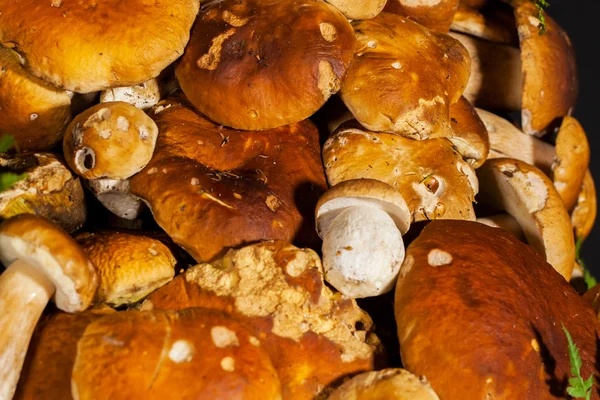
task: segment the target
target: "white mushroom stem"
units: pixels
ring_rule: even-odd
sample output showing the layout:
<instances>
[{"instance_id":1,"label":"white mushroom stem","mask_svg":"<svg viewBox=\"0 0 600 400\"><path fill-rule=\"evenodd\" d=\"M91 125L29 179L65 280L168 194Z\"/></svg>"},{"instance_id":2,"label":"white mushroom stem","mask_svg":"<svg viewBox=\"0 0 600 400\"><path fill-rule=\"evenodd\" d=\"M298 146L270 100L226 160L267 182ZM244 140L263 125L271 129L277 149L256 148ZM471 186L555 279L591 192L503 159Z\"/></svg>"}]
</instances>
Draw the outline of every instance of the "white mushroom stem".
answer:
<instances>
[{"instance_id":1,"label":"white mushroom stem","mask_svg":"<svg viewBox=\"0 0 600 400\"><path fill-rule=\"evenodd\" d=\"M321 232L323 239L323 263L326 280L344 295L353 298L376 296L391 291L405 256L405 252L402 236L392 217L380 208L366 205L355 205L330 212L331 216L323 216L331 218L327 231Z\"/></svg>"},{"instance_id":2,"label":"white mushroom stem","mask_svg":"<svg viewBox=\"0 0 600 400\"><path fill-rule=\"evenodd\" d=\"M492 216L479 218L478 217L476 221L485 225L501 229L510 233L518 239L526 243L525 235L518 221L514 217L509 214L498 214Z\"/></svg>"},{"instance_id":3,"label":"white mushroom stem","mask_svg":"<svg viewBox=\"0 0 600 400\"><path fill-rule=\"evenodd\" d=\"M479 107L517 111L521 109L522 99L523 82L520 49L502 44L490 42L465 35L451 32L450 35L461 42L468 51L471 57L471 73L469 81L463 94L470 102Z\"/></svg>"},{"instance_id":4,"label":"white mushroom stem","mask_svg":"<svg viewBox=\"0 0 600 400\"><path fill-rule=\"evenodd\" d=\"M55 290L55 286L42 272L21 260L16 260L0 276L0 325L1 329L0 338L0 400L11 400L14 394L32 334L41 315Z\"/></svg>"},{"instance_id":5,"label":"white mushroom stem","mask_svg":"<svg viewBox=\"0 0 600 400\"><path fill-rule=\"evenodd\" d=\"M84 184L88 187L98 200L102 204L110 211L118 217L129 220L134 220L139 216L143 208L143 204L139 198L131 193L131 187L129 179L120 180L116 179L101 178L103 179L84 180Z\"/></svg>"}]
</instances>

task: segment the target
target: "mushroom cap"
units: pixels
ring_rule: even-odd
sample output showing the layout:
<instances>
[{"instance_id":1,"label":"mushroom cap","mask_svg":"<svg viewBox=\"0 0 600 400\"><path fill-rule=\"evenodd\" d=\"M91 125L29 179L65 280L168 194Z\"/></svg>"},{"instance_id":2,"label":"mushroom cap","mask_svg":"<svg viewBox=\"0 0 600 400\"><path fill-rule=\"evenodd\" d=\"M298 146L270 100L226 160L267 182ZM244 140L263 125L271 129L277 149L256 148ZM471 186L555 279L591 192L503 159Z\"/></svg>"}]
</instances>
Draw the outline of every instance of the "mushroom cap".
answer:
<instances>
[{"instance_id":1,"label":"mushroom cap","mask_svg":"<svg viewBox=\"0 0 600 400\"><path fill-rule=\"evenodd\" d=\"M71 118L71 100L66 91L57 89L35 77L30 75L23 69L13 51L0 47L0 132L13 135L19 151L37 151L47 149L60 140L64 130Z\"/></svg>"},{"instance_id":2,"label":"mushroom cap","mask_svg":"<svg viewBox=\"0 0 600 400\"><path fill-rule=\"evenodd\" d=\"M78 234L75 238L95 266L100 281L94 302L107 304L115 307L136 302L144 298L151 292L167 283L173 278L176 261L169 248L158 240L139 234L124 233L113 231L103 231L99 232Z\"/></svg>"},{"instance_id":3,"label":"mushroom cap","mask_svg":"<svg viewBox=\"0 0 600 400\"><path fill-rule=\"evenodd\" d=\"M345 104L360 123L371 131L389 131L419 138L424 140L431 134L449 127L449 106L459 99L469 79L470 67L470 59L467 50L457 41L446 35L434 32L404 17L384 12L373 19L352 22L358 42L354 58L341 89L341 96Z\"/></svg>"},{"instance_id":4,"label":"mushroom cap","mask_svg":"<svg viewBox=\"0 0 600 400\"><path fill-rule=\"evenodd\" d=\"M153 158L146 168L131 179L132 193L142 198L149 206L156 221L174 241L185 249L198 261L209 261L230 247L267 239L293 240L313 246L319 241L314 228L314 208L326 185L320 154L318 131L309 120L271 130L259 132L237 131L214 124L197 114L187 105L172 100L160 103L152 113L161 131Z\"/></svg>"},{"instance_id":5,"label":"mushroom cap","mask_svg":"<svg viewBox=\"0 0 600 400\"><path fill-rule=\"evenodd\" d=\"M447 33L451 25L459 4L459 0L389 0L383 12L387 12L404 16L432 30L443 33Z\"/></svg>"},{"instance_id":6,"label":"mushroom cap","mask_svg":"<svg viewBox=\"0 0 600 400\"><path fill-rule=\"evenodd\" d=\"M3 221L0 225L0 260L6 267L19 258L33 267L43 272L56 288L53 299L59 309L68 312L76 312L85 310L90 304L98 284L98 279L94 267L79 245L61 228L44 218L27 214L22 214Z\"/></svg>"},{"instance_id":7,"label":"mushroom cap","mask_svg":"<svg viewBox=\"0 0 600 400\"><path fill-rule=\"evenodd\" d=\"M565 204L566 210L571 210L575 207L585 175L588 169L590 161L590 147L585 132L577 120L572 117L568 116L563 119L556 139L555 150L555 160L552 167L552 172L551 176L554 182L554 185Z\"/></svg>"},{"instance_id":8,"label":"mushroom cap","mask_svg":"<svg viewBox=\"0 0 600 400\"><path fill-rule=\"evenodd\" d=\"M467 221L434 221L426 226L418 238L408 247L405 262L396 287L395 312L403 364L411 373L426 377L441 399L495 398L520 399L547 399L566 398L567 378L571 370L567 339L561 328L561 322L568 329L579 349L583 363L581 373L585 377L599 373L595 367L598 329L594 312L566 281L531 248L502 230ZM599 398L594 388L592 398Z\"/></svg>"},{"instance_id":9,"label":"mushroom cap","mask_svg":"<svg viewBox=\"0 0 600 400\"><path fill-rule=\"evenodd\" d=\"M316 253L308 249L300 249L281 241L250 245L238 250L231 250L223 257L211 264L201 264L191 268L168 284L151 294L146 304L157 309L184 309L190 307L207 307L226 311L248 328L270 355L281 381L283 398L314 399L326 387L347 375L372 369L379 342L376 336L371 332L372 322L369 316L357 306L356 302L330 290L324 283L321 263Z\"/></svg>"},{"instance_id":10,"label":"mushroom cap","mask_svg":"<svg viewBox=\"0 0 600 400\"><path fill-rule=\"evenodd\" d=\"M0 192L0 217L6 219L21 214L32 214L44 217L55 223L68 232L72 232L80 228L86 221L87 211L83 189L79 179L72 173L57 155L50 153L29 153L15 156L0 155L0 166L19 174L26 174L25 178L15 183L7 190Z\"/></svg>"},{"instance_id":11,"label":"mushroom cap","mask_svg":"<svg viewBox=\"0 0 600 400\"><path fill-rule=\"evenodd\" d=\"M277 399L282 398L279 380L267 353L262 346L256 346L250 334L237 322L222 312L197 308L180 311L120 312L105 316L91 323L78 343L72 378L72 393L74 398L81 400L103 398L172 398L175 392L178 398Z\"/></svg>"},{"instance_id":12,"label":"mushroom cap","mask_svg":"<svg viewBox=\"0 0 600 400\"><path fill-rule=\"evenodd\" d=\"M122 219L133 220L140 216L144 206L141 200L136 196L131 193L131 185L129 179L120 180L116 179L100 178L101 179L84 180L84 184L94 195L102 205L112 213Z\"/></svg>"},{"instance_id":13,"label":"mushroom cap","mask_svg":"<svg viewBox=\"0 0 600 400\"><path fill-rule=\"evenodd\" d=\"M431 137L446 137L451 142L466 161L475 169L480 167L487 159L490 148L490 141L486 127L474 108L468 100L462 95L459 100L450 106L450 114L451 128L450 132L439 136L435 135Z\"/></svg>"},{"instance_id":14,"label":"mushroom cap","mask_svg":"<svg viewBox=\"0 0 600 400\"><path fill-rule=\"evenodd\" d=\"M205 4L193 29L190 42L175 71L183 92L195 108L215 122L238 129L253 130L269 129L302 121L316 112L332 94L336 93L352 59L355 41L352 29L345 17L332 6L322 1L300 0L265 1L255 0L227 0Z\"/></svg>"},{"instance_id":15,"label":"mushroom cap","mask_svg":"<svg viewBox=\"0 0 600 400\"><path fill-rule=\"evenodd\" d=\"M119 101L129 103L142 110L147 110L151 108L159 102L161 98L161 93L158 79L154 78L134 86L117 87L104 90L100 94L99 101L103 103Z\"/></svg>"},{"instance_id":16,"label":"mushroom cap","mask_svg":"<svg viewBox=\"0 0 600 400\"><path fill-rule=\"evenodd\" d=\"M439 400L439 398L426 380L420 379L406 370L397 368L390 368L379 371L366 372L358 375L347 381L328 397L328 400L387 400L391 399L400 400Z\"/></svg>"},{"instance_id":17,"label":"mushroom cap","mask_svg":"<svg viewBox=\"0 0 600 400\"><path fill-rule=\"evenodd\" d=\"M504 210L517 219L522 227L529 244L539 252L566 280L570 279L575 258L575 246L570 218L562 200L548 177L539 169L516 159L502 158L488 160L477 172L480 184L480 190L477 200L499 210Z\"/></svg>"},{"instance_id":18,"label":"mushroom cap","mask_svg":"<svg viewBox=\"0 0 600 400\"><path fill-rule=\"evenodd\" d=\"M401 234L405 234L409 230L411 215L406 202L399 192L386 183L373 179L357 179L340 182L331 188L319 199L316 209L316 227L317 231L321 237L329 230L329 225L338 213L345 208L355 206L370 206L383 210L391 217Z\"/></svg>"},{"instance_id":19,"label":"mushroom cap","mask_svg":"<svg viewBox=\"0 0 600 400\"><path fill-rule=\"evenodd\" d=\"M71 400L71 374L77 351L77 342L82 337L86 327L93 321L98 319L105 315L114 311L107 307L102 309L93 309L79 314L70 314L61 312L49 314L39 322L29 345L14 400L20 400L40 398Z\"/></svg>"},{"instance_id":20,"label":"mushroom cap","mask_svg":"<svg viewBox=\"0 0 600 400\"><path fill-rule=\"evenodd\" d=\"M518 45L518 37L514 18L514 14L510 6L499 2L490 4L482 9L476 9L466 4L461 0L452 22L451 31L459 32L489 41L506 44Z\"/></svg>"},{"instance_id":21,"label":"mushroom cap","mask_svg":"<svg viewBox=\"0 0 600 400\"><path fill-rule=\"evenodd\" d=\"M545 13L546 31L543 35L539 34L538 10L533 2L526 0L512 0L519 34L521 53L523 81L522 98L522 123L523 131L528 134L542 135L550 124L557 118L570 114L575 104L578 92L578 76L575 58L575 52L567 33L549 16Z\"/></svg>"},{"instance_id":22,"label":"mushroom cap","mask_svg":"<svg viewBox=\"0 0 600 400\"><path fill-rule=\"evenodd\" d=\"M571 221L577 238L586 239L593 228L597 212L597 200L594 181L589 169L588 168L578 197L577 203L571 214Z\"/></svg>"},{"instance_id":23,"label":"mushroom cap","mask_svg":"<svg viewBox=\"0 0 600 400\"><path fill-rule=\"evenodd\" d=\"M360 20L373 18L379 14L384 8L388 0L364 0L360 1L350 0L326 0L327 2L335 7L343 13L345 17L351 20Z\"/></svg>"},{"instance_id":24,"label":"mushroom cap","mask_svg":"<svg viewBox=\"0 0 600 400\"><path fill-rule=\"evenodd\" d=\"M189 32L199 8L199 0L183 0L175 3L168 0L158 0L151 2L143 0L107 0L100 2L89 0L58 0L41 3L36 0L25 0L5 4L0 15L0 39L5 46L13 47L22 56L27 71L56 86L76 92L87 93L111 87L135 85L155 77L166 67L181 55L189 38Z\"/></svg>"},{"instance_id":25,"label":"mushroom cap","mask_svg":"<svg viewBox=\"0 0 600 400\"><path fill-rule=\"evenodd\" d=\"M323 150L323 157L328 181L332 187L344 181L356 179L375 179L386 183L398 191L407 203L413 222L437 218L452 219L476 219L472 203L478 188L477 178L471 166L465 162L449 141L444 138L431 139L419 141L388 133L375 133L362 129L355 121L343 124L325 144Z\"/></svg>"},{"instance_id":26,"label":"mushroom cap","mask_svg":"<svg viewBox=\"0 0 600 400\"><path fill-rule=\"evenodd\" d=\"M68 127L63 142L63 149L66 160L70 167L79 175L87 179L105 178L118 179L126 179L143 169L150 160L154 150L158 134L158 129L154 121L141 110L128 103L122 102L99 103L75 117Z\"/></svg>"}]
</instances>

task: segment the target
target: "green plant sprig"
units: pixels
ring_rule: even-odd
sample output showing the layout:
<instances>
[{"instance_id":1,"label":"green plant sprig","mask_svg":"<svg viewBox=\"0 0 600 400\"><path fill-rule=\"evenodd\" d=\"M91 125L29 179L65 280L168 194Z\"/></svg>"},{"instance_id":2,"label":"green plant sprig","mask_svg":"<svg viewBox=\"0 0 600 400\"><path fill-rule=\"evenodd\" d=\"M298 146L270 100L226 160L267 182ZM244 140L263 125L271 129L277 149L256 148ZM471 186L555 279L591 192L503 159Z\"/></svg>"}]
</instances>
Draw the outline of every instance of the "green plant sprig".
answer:
<instances>
[{"instance_id":1,"label":"green plant sprig","mask_svg":"<svg viewBox=\"0 0 600 400\"><path fill-rule=\"evenodd\" d=\"M26 179L27 175L25 174L18 174L11 172L2 172L0 175L0 192L4 191L10 188L17 182L21 180ZM5 153L15 145L14 137L8 135L4 135L0 137L0 153Z\"/></svg>"},{"instance_id":2,"label":"green plant sprig","mask_svg":"<svg viewBox=\"0 0 600 400\"><path fill-rule=\"evenodd\" d=\"M568 340L568 346L571 369L571 377L569 380L569 385L567 388L567 393L574 398L578 398L582 399L591 400L592 388L594 384L594 380L593 373L586 381L582 378L581 373L582 361L578 349L566 327L562 323L562 328Z\"/></svg>"},{"instance_id":3,"label":"green plant sprig","mask_svg":"<svg viewBox=\"0 0 600 400\"><path fill-rule=\"evenodd\" d=\"M583 238L579 237L576 242L576 261L582 269L584 281L588 290L597 285L597 281L596 279L587 268L581 255L581 250L583 243Z\"/></svg>"},{"instance_id":4,"label":"green plant sprig","mask_svg":"<svg viewBox=\"0 0 600 400\"><path fill-rule=\"evenodd\" d=\"M540 22L539 27L539 34L542 35L546 33L546 25L545 16L544 12L546 8L550 6L548 1L546 0L533 0L534 3L538 12L538 16L537 17Z\"/></svg>"}]
</instances>

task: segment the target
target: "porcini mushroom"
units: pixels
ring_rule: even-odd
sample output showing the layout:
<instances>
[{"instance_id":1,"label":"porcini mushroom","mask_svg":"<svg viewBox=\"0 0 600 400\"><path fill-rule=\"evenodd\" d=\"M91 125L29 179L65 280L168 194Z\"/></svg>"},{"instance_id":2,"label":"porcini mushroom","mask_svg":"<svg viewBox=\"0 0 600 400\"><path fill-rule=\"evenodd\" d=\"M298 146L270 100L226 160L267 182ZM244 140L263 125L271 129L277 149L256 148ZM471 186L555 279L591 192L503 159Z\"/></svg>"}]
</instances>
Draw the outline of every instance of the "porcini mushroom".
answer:
<instances>
[{"instance_id":1,"label":"porcini mushroom","mask_svg":"<svg viewBox=\"0 0 600 400\"><path fill-rule=\"evenodd\" d=\"M344 295L353 298L376 296L391 291L404 258L404 245L401 237L409 230L411 216L406 203L398 191L387 184L380 181L369 179L344 181L328 190L321 198L316 208L316 229L323 241L323 263L325 279Z\"/></svg>"},{"instance_id":2,"label":"porcini mushroom","mask_svg":"<svg viewBox=\"0 0 600 400\"><path fill-rule=\"evenodd\" d=\"M139 234L110 231L102 231L98 232L78 234L75 238L95 266L99 279L99 284L94 301L96 303L107 304L114 307L134 303L144 298L151 292L167 283L173 278L176 261L169 248L156 239Z\"/></svg>"},{"instance_id":3,"label":"porcini mushroom","mask_svg":"<svg viewBox=\"0 0 600 400\"><path fill-rule=\"evenodd\" d=\"M249 333L241 323L221 312L197 308L180 311L132 311L109 314L89 324L77 345L77 355L73 366L72 383L72 395L74 399L85 400L104 398L172 398L175 393L177 398L216 399L281 399L281 385L268 354L258 340Z\"/></svg>"},{"instance_id":4,"label":"porcini mushroom","mask_svg":"<svg viewBox=\"0 0 600 400\"><path fill-rule=\"evenodd\" d=\"M190 42L175 71L183 92L196 109L217 123L237 129L258 130L274 128L299 122L311 116L340 88L341 82L352 59L355 41L351 26L341 12L323 1L299 0L285 0L273 2L254 0L227 0L204 5L191 34Z\"/></svg>"},{"instance_id":5,"label":"porcini mushroom","mask_svg":"<svg viewBox=\"0 0 600 400\"><path fill-rule=\"evenodd\" d=\"M160 87L158 81L154 78L138 85L126 87L119 87L111 88L101 92L99 99L101 103L116 102L116 101L129 103L142 110L148 110L158 103L161 99Z\"/></svg>"},{"instance_id":6,"label":"porcini mushroom","mask_svg":"<svg viewBox=\"0 0 600 400\"><path fill-rule=\"evenodd\" d=\"M477 172L480 185L480 189L477 200L500 211L505 211L513 216L520 223L529 244L539 252L566 280L570 279L575 258L575 246L570 218L562 200L548 177L539 169L516 159L502 158L488 160Z\"/></svg>"},{"instance_id":7,"label":"porcini mushroom","mask_svg":"<svg viewBox=\"0 0 600 400\"><path fill-rule=\"evenodd\" d=\"M76 173L87 180L90 187L100 202L104 203L107 208L122 218L133 219L138 215L141 208L139 200L131 196L129 183L123 182L144 168L152 157L158 134L158 129L154 121L141 110L128 103L122 102L110 102L95 105L73 119L67 130L63 143L64 154L67 162Z\"/></svg>"},{"instance_id":8,"label":"porcini mushroom","mask_svg":"<svg viewBox=\"0 0 600 400\"><path fill-rule=\"evenodd\" d=\"M44 217L55 223L68 232L72 232L80 228L86 220L87 212L83 189L79 180L67 167L64 162L57 155L50 153L28 153L13 156L7 155L0 155L0 166L14 173L23 174L24 178L15 183L7 190L0 192L0 218L6 219L19 214L32 214Z\"/></svg>"},{"instance_id":9,"label":"porcini mushroom","mask_svg":"<svg viewBox=\"0 0 600 400\"><path fill-rule=\"evenodd\" d=\"M539 168L552 179L555 187L565 204L567 210L572 210L576 203L581 186L590 161L590 147L584 130L575 118L567 116L563 120L557 135L555 147L535 137L525 134L504 119L484 110L478 109L479 114L487 128L490 140L490 153L489 158L505 157L516 158Z\"/></svg>"},{"instance_id":10,"label":"porcini mushroom","mask_svg":"<svg viewBox=\"0 0 600 400\"><path fill-rule=\"evenodd\" d=\"M326 0L327 2L335 7L343 13L345 17L351 20L360 20L373 18L379 14L382 11L388 0L365 0L361 1L347 0Z\"/></svg>"},{"instance_id":11,"label":"porcini mushroom","mask_svg":"<svg viewBox=\"0 0 600 400\"><path fill-rule=\"evenodd\" d=\"M575 234L576 237L584 241L588 236L593 228L597 212L597 200L594 181L589 168L586 173L576 205L571 214L571 219Z\"/></svg>"},{"instance_id":12,"label":"porcini mushroom","mask_svg":"<svg viewBox=\"0 0 600 400\"><path fill-rule=\"evenodd\" d=\"M392 13L404 16L432 30L443 33L447 33L452 23L454 15L458 9L459 0L388 0L384 12Z\"/></svg>"},{"instance_id":13,"label":"porcini mushroom","mask_svg":"<svg viewBox=\"0 0 600 400\"><path fill-rule=\"evenodd\" d=\"M309 120L261 132L237 131L214 124L193 111L190 106L176 98L159 103L151 113L160 128L160 133L153 158L144 170L131 179L132 192L147 203L156 221L176 243L180 245L199 262L211 260L231 247L268 239L280 239L316 247L318 240L314 227L314 207L326 186L319 150L319 140L317 128Z\"/></svg>"},{"instance_id":14,"label":"porcini mushroom","mask_svg":"<svg viewBox=\"0 0 600 400\"><path fill-rule=\"evenodd\" d=\"M97 286L97 278L93 265L73 239L59 227L41 217L24 214L9 219L0 224L0 259L7 269L0 275L0 326L4 327L0 340L0 399L10 399L14 393L32 333L41 314L51 298L61 310L72 313L83 311L90 305Z\"/></svg>"},{"instance_id":15,"label":"porcini mushroom","mask_svg":"<svg viewBox=\"0 0 600 400\"><path fill-rule=\"evenodd\" d=\"M300 249L282 241L273 241L247 246L237 250L232 250L211 264L202 264L192 267L169 283L151 294L144 306L156 309L177 310L192 307L208 307L229 312L237 321L242 322L256 339L255 343L266 350L270 356L281 382L283 398L309 400L321 397L326 388L348 375L373 369L379 350L379 341L372 331L372 322L369 316L357 306L356 302L330 290L324 283L321 262L316 253L309 249Z\"/></svg>"},{"instance_id":16,"label":"porcini mushroom","mask_svg":"<svg viewBox=\"0 0 600 400\"><path fill-rule=\"evenodd\" d=\"M352 22L358 42L354 58L340 92L341 98L360 124L372 131L392 132L423 139L436 132L449 129L449 107L459 99L468 81L470 60L467 50L456 40L446 35L434 32L404 17L384 12L372 19Z\"/></svg>"},{"instance_id":17,"label":"porcini mushroom","mask_svg":"<svg viewBox=\"0 0 600 400\"><path fill-rule=\"evenodd\" d=\"M189 33L199 8L199 0L181 0L176 3L166 0L157 0L149 3L144 0L110 0L92 4L82 3L77 0L57 0L41 4L34 1L17 2L4 5L0 17L0 40L3 45L11 48L22 57L24 66L28 72L58 87L75 92L85 93L97 91L112 87L137 85L159 75L162 70L181 56L189 38Z\"/></svg>"},{"instance_id":18,"label":"porcini mushroom","mask_svg":"<svg viewBox=\"0 0 600 400\"><path fill-rule=\"evenodd\" d=\"M347 381L328 397L328 400L386 400L390 399L401 400L440 400L426 379L421 379L408 371L403 369L395 369L391 368L378 371L366 372L358 375Z\"/></svg>"},{"instance_id":19,"label":"porcini mushroom","mask_svg":"<svg viewBox=\"0 0 600 400\"><path fill-rule=\"evenodd\" d=\"M375 133L366 130L354 122L345 123L328 139L323 148L323 157L328 181L332 186L344 181L356 179L375 179L386 183L398 191L406 202L411 213L411 221L430 220L439 218L475 220L475 215L472 202L478 190L477 178L473 169L461 156L448 139L442 138L423 140L413 140L402 136L389 133Z\"/></svg>"},{"instance_id":20,"label":"porcini mushroom","mask_svg":"<svg viewBox=\"0 0 600 400\"><path fill-rule=\"evenodd\" d=\"M511 45L517 45L519 40L513 13L512 8L507 4L500 2L492 2L478 9L461 0L451 25L451 31L458 32L493 42Z\"/></svg>"},{"instance_id":21,"label":"porcini mushroom","mask_svg":"<svg viewBox=\"0 0 600 400\"><path fill-rule=\"evenodd\" d=\"M598 326L594 312L566 281L530 247L505 232L470 221L433 221L424 228L420 235L408 248L404 266L396 287L395 312L403 366L417 376L426 376L433 389L442 399L492 399L496 398L525 399L544 399L567 398L566 387L571 368L567 338L562 330L564 324L577 345L582 362L581 375L587 377L598 374L596 361ZM598 398L594 388L592 398Z\"/></svg>"},{"instance_id":22,"label":"porcini mushroom","mask_svg":"<svg viewBox=\"0 0 600 400\"><path fill-rule=\"evenodd\" d=\"M72 101L66 91L58 89L27 73L19 62L19 57L14 51L0 47L0 133L13 135L20 151L37 151L47 149L60 140L65 129L71 118L70 106Z\"/></svg>"}]
</instances>

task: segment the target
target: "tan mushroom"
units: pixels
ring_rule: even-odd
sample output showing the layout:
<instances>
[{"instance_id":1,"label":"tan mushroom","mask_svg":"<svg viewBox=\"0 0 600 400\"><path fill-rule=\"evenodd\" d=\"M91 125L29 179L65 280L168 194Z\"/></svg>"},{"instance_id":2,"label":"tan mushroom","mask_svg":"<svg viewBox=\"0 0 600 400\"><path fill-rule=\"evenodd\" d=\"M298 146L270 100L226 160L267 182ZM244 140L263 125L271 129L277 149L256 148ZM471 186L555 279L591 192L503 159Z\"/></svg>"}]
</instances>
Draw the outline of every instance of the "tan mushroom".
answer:
<instances>
[{"instance_id":1,"label":"tan mushroom","mask_svg":"<svg viewBox=\"0 0 600 400\"><path fill-rule=\"evenodd\" d=\"M126 233L111 231L102 231L98 232L78 234L75 238L94 265L100 279L94 302L108 305L115 307L136 303L153 291L167 283L173 278L176 261L169 248L157 240L140 234Z\"/></svg>"},{"instance_id":2,"label":"tan mushroom","mask_svg":"<svg viewBox=\"0 0 600 400\"><path fill-rule=\"evenodd\" d=\"M71 118L71 100L67 92L54 87L35 77L28 74L21 65L19 55L12 50L0 47L0 133L13 135L19 151L37 151L47 149L60 140L65 129Z\"/></svg>"},{"instance_id":3,"label":"tan mushroom","mask_svg":"<svg viewBox=\"0 0 600 400\"><path fill-rule=\"evenodd\" d=\"M588 236L593 228L597 212L597 200L594 181L589 169L588 169L584 178L580 193L575 207L571 213L571 219L575 234L576 237L584 241Z\"/></svg>"},{"instance_id":4,"label":"tan mushroom","mask_svg":"<svg viewBox=\"0 0 600 400\"><path fill-rule=\"evenodd\" d=\"M432 30L443 33L447 33L450 27L457 9L459 2L458 0L389 0L383 12L387 12L404 16Z\"/></svg>"},{"instance_id":5,"label":"tan mushroom","mask_svg":"<svg viewBox=\"0 0 600 400\"><path fill-rule=\"evenodd\" d=\"M447 132L441 132L437 135L430 136L430 138L441 137L446 137L454 146L464 159L475 169L481 166L487 160L490 147L490 140L488 136L487 128L475 109L465 97L461 96L459 100L450 106L449 114L451 123L450 128Z\"/></svg>"},{"instance_id":6,"label":"tan mushroom","mask_svg":"<svg viewBox=\"0 0 600 400\"><path fill-rule=\"evenodd\" d=\"M439 132L448 130L450 126L449 107L459 99L468 81L470 60L466 49L457 41L446 35L433 32L406 18L388 13L381 13L375 19L352 22L358 41L355 58L348 72L340 93L345 104L360 123L369 130L392 132L423 139Z\"/></svg>"},{"instance_id":7,"label":"tan mushroom","mask_svg":"<svg viewBox=\"0 0 600 400\"><path fill-rule=\"evenodd\" d=\"M357 306L356 302L330 290L324 283L321 263L314 250L300 249L283 242L275 241L247 246L238 250L231 250L223 257L210 264L201 264L191 268L168 284L154 292L144 304L148 308L177 310L192 307L206 307L225 310L248 328L254 337L253 342L268 352L281 382L283 399L309 399L321 398L328 386L337 384L341 378L352 374L373 369L380 342L371 331L372 322L369 316Z\"/></svg>"},{"instance_id":8,"label":"tan mushroom","mask_svg":"<svg viewBox=\"0 0 600 400\"><path fill-rule=\"evenodd\" d=\"M404 245L401 237L409 230L411 216L405 201L397 191L386 183L370 179L344 181L332 187L321 197L316 208L316 229L323 241L322 252L325 279L344 295L351 298L378 296L391 290L404 259Z\"/></svg>"},{"instance_id":9,"label":"tan mushroom","mask_svg":"<svg viewBox=\"0 0 600 400\"><path fill-rule=\"evenodd\" d=\"M555 187L565 204L567 210L572 210L576 203L582 183L590 161L590 147L584 130L575 118L566 116L563 120L557 135L555 147L535 137L525 134L504 119L484 110L477 110L486 126L489 134L491 151L489 158L507 157L516 158L539 168L553 180Z\"/></svg>"},{"instance_id":10,"label":"tan mushroom","mask_svg":"<svg viewBox=\"0 0 600 400\"><path fill-rule=\"evenodd\" d=\"M477 178L473 169L461 156L449 140L442 138L423 140L415 140L389 133L374 133L361 128L356 122L349 122L342 125L333 136L328 139L323 148L323 158L329 185L336 185L341 182L356 179L371 179L383 181L398 191L406 202L411 213L411 221L430 220L439 218L475 220L472 202L478 190Z\"/></svg>"},{"instance_id":11,"label":"tan mushroom","mask_svg":"<svg viewBox=\"0 0 600 400\"><path fill-rule=\"evenodd\" d=\"M459 32L489 41L499 43L510 45L517 45L519 40L513 13L511 7L503 3L497 2L493 2L480 9L475 8L467 4L461 0L455 15L450 29L455 32Z\"/></svg>"},{"instance_id":12,"label":"tan mushroom","mask_svg":"<svg viewBox=\"0 0 600 400\"><path fill-rule=\"evenodd\" d=\"M82 187L78 178L74 176L61 159L52 153L30 153L13 156L0 155L0 166L14 173L23 174L24 178L13 185L7 190L0 192L0 217L6 219L19 214L32 214L47 218L69 232L73 232L81 227L86 220L87 210Z\"/></svg>"},{"instance_id":13,"label":"tan mushroom","mask_svg":"<svg viewBox=\"0 0 600 400\"><path fill-rule=\"evenodd\" d=\"M0 326L4 327L0 339L0 399L10 399L14 393L32 334L39 318L50 299L54 301L58 308L71 313L83 311L90 305L98 283L96 274L92 264L75 241L60 228L43 218L31 215L19 215L3 222L0 226L0 259L7 269L0 275Z\"/></svg>"},{"instance_id":14,"label":"tan mushroom","mask_svg":"<svg viewBox=\"0 0 600 400\"><path fill-rule=\"evenodd\" d=\"M548 177L539 169L516 159L498 158L489 160L477 170L480 186L480 191L476 201L490 206L500 211L505 211L513 216L520 224L529 244L553 266L566 280L570 279L575 258L575 246L570 218L562 200Z\"/></svg>"},{"instance_id":15,"label":"tan mushroom","mask_svg":"<svg viewBox=\"0 0 600 400\"><path fill-rule=\"evenodd\" d=\"M126 87L115 87L101 92L99 99L100 103L115 102L125 102L131 104L136 107L143 110L148 110L157 104L161 99L161 94L158 79L152 79L138 85Z\"/></svg>"},{"instance_id":16,"label":"tan mushroom","mask_svg":"<svg viewBox=\"0 0 600 400\"><path fill-rule=\"evenodd\" d=\"M384 8L388 0L364 0L360 1L350 0L326 0L327 2L335 7L343 13L345 17L351 20L361 20L373 18L379 14Z\"/></svg>"}]
</instances>

